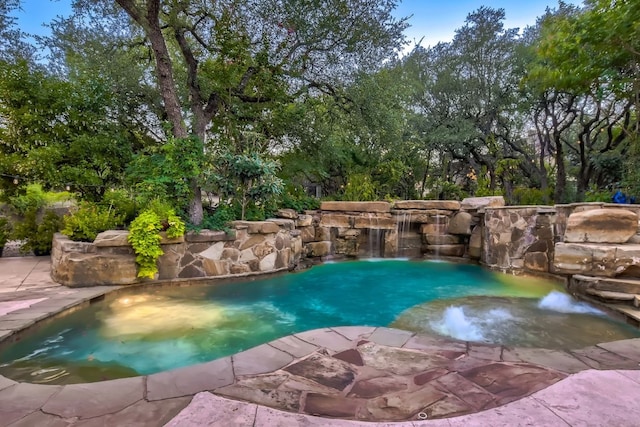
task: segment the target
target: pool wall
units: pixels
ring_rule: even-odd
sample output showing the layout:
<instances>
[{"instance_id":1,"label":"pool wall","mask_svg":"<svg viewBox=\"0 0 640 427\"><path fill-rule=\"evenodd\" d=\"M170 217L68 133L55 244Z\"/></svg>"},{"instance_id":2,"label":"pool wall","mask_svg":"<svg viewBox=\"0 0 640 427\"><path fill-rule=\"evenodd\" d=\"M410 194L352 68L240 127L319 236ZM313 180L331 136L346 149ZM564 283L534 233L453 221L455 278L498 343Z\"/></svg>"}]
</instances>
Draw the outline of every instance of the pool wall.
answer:
<instances>
[{"instance_id":1,"label":"pool wall","mask_svg":"<svg viewBox=\"0 0 640 427\"><path fill-rule=\"evenodd\" d=\"M285 209L278 212L278 217L264 221L235 221L229 232L203 230L199 233L189 233L178 239L162 239L164 254L159 260L157 280L235 277L294 269L303 262L328 259L394 257L460 259L469 262L476 262L501 271L516 273L554 274L566 277L576 274L611 277L636 269L640 272L640 238L637 234L637 218L640 206L594 203L548 206L505 206L503 197L479 197L455 201L426 200L387 202L357 202L341 201L323 202L320 209L299 214L292 210ZM105 285L120 285L137 283L135 257L127 239L128 232L115 230L101 233L93 243L74 242L59 233L54 236L51 277L57 282L71 287ZM578 223L576 219L590 210L594 215Z\"/></svg>"}]
</instances>

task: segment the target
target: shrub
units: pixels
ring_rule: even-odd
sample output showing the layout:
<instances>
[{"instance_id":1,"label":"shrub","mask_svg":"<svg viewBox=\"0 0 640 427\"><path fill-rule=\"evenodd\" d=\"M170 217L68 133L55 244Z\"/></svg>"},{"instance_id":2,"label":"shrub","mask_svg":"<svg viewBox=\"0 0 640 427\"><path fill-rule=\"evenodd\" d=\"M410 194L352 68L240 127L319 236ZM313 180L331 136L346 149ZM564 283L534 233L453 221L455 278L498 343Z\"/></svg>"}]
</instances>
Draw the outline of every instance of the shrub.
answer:
<instances>
[{"instance_id":1,"label":"shrub","mask_svg":"<svg viewBox=\"0 0 640 427\"><path fill-rule=\"evenodd\" d=\"M314 210L320 208L320 202L317 198L307 195L301 187L289 187L286 192L283 193L279 204L281 208L286 208L295 210L297 212L302 212L306 210Z\"/></svg>"},{"instance_id":2,"label":"shrub","mask_svg":"<svg viewBox=\"0 0 640 427\"><path fill-rule=\"evenodd\" d=\"M132 246L136 255L136 262L139 266L138 277L142 277L153 278L157 272L157 260L163 253L160 243L162 239L160 232L165 230L168 238L176 238L183 235L185 231L185 224L183 220L175 214L175 211L165 202L155 201L150 204L149 208L140 213L130 224L128 240Z\"/></svg>"},{"instance_id":3,"label":"shrub","mask_svg":"<svg viewBox=\"0 0 640 427\"><path fill-rule=\"evenodd\" d=\"M348 177L347 185L346 183L342 200L351 201L372 201L377 200L376 188L369 175L363 174L353 174Z\"/></svg>"},{"instance_id":4,"label":"shrub","mask_svg":"<svg viewBox=\"0 0 640 427\"><path fill-rule=\"evenodd\" d=\"M41 185L37 184L31 184L26 187L25 193L10 198L10 204L15 208L19 215L25 215L31 211L36 212L47 204L47 197Z\"/></svg>"},{"instance_id":5,"label":"shrub","mask_svg":"<svg viewBox=\"0 0 640 427\"><path fill-rule=\"evenodd\" d=\"M31 251L36 255L46 255L51 254L53 235L59 231L62 225L62 218L52 211L46 211L39 221L37 210L30 210L26 212L23 220L15 225L12 235L13 238L24 241L20 249L24 253Z\"/></svg>"},{"instance_id":6,"label":"shrub","mask_svg":"<svg viewBox=\"0 0 640 427\"><path fill-rule=\"evenodd\" d=\"M229 223L237 219L235 211L231 205L221 203L216 207L214 211L205 213L201 226L197 229L202 229L219 230L227 232L229 231Z\"/></svg>"},{"instance_id":7,"label":"shrub","mask_svg":"<svg viewBox=\"0 0 640 427\"><path fill-rule=\"evenodd\" d=\"M119 189L120 190L112 190L105 192L102 200L100 203L103 207L112 208L119 215L123 217L122 221L125 225L129 223L136 217L136 204L133 198L129 195L127 191Z\"/></svg>"},{"instance_id":8,"label":"shrub","mask_svg":"<svg viewBox=\"0 0 640 427\"><path fill-rule=\"evenodd\" d=\"M11 224L8 219L4 217L0 217L0 248L2 248L10 238L11 232Z\"/></svg>"},{"instance_id":9,"label":"shrub","mask_svg":"<svg viewBox=\"0 0 640 427\"><path fill-rule=\"evenodd\" d=\"M517 205L543 205L547 203L553 199L552 189L548 189L546 193L540 189L536 188L518 187L513 190L512 195L513 199L510 204Z\"/></svg>"},{"instance_id":10,"label":"shrub","mask_svg":"<svg viewBox=\"0 0 640 427\"><path fill-rule=\"evenodd\" d=\"M92 242L96 237L98 233L123 225L124 215L117 213L115 209L105 207L89 202L82 202L76 211L64 216L62 233L68 236L71 240Z\"/></svg>"},{"instance_id":11,"label":"shrub","mask_svg":"<svg viewBox=\"0 0 640 427\"><path fill-rule=\"evenodd\" d=\"M610 190L606 189L599 189L595 186L591 186L585 193L585 202L604 202L611 203L612 201L613 194Z\"/></svg>"}]
</instances>

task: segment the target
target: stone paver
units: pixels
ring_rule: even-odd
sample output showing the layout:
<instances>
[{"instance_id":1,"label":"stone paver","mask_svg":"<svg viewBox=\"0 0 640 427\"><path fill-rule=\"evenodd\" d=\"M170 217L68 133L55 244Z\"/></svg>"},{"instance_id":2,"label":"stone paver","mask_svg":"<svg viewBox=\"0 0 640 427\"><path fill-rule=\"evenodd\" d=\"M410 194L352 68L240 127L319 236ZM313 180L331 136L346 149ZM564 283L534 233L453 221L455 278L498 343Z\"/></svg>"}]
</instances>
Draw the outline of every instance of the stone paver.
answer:
<instances>
[{"instance_id":1,"label":"stone paver","mask_svg":"<svg viewBox=\"0 0 640 427\"><path fill-rule=\"evenodd\" d=\"M6 426L32 413L37 411L54 395L63 388L60 386L51 386L22 383L18 383L0 391L0 426Z\"/></svg>"},{"instance_id":2,"label":"stone paver","mask_svg":"<svg viewBox=\"0 0 640 427\"><path fill-rule=\"evenodd\" d=\"M640 418L640 407L637 400L638 396L637 383L615 371L586 371L578 373L571 377L569 381L557 383L539 392L533 396L537 401L549 408L558 416L571 425L600 426L628 426L637 425ZM588 404L588 402L597 402L597 404Z\"/></svg>"},{"instance_id":3,"label":"stone paver","mask_svg":"<svg viewBox=\"0 0 640 427\"><path fill-rule=\"evenodd\" d=\"M354 426L364 427L392 425L397 427L488 426L636 425L640 415L640 408L635 401L640 392L640 339L625 340L564 352L555 350L511 348L470 343L386 328L356 327L327 328L295 334L229 357L194 366L147 376L87 384L53 386L19 383L0 376L0 426L108 426L112 425L169 426ZM87 302L119 287L68 289L53 283L48 276L49 258L0 259L0 339L33 322L77 304Z\"/></svg>"},{"instance_id":4,"label":"stone paver","mask_svg":"<svg viewBox=\"0 0 640 427\"><path fill-rule=\"evenodd\" d=\"M623 357L640 362L640 339L628 339L613 342L598 344L598 347L602 348L609 351L617 354Z\"/></svg>"},{"instance_id":5,"label":"stone paver","mask_svg":"<svg viewBox=\"0 0 640 427\"><path fill-rule=\"evenodd\" d=\"M146 398L151 401L156 400L160 400L183 396L190 396L202 391L211 390L228 385L232 384L234 380L231 360L230 356L210 362L149 375L146 382Z\"/></svg>"},{"instance_id":6,"label":"stone paver","mask_svg":"<svg viewBox=\"0 0 640 427\"><path fill-rule=\"evenodd\" d=\"M410 332L401 330L379 327L369 336L368 340L372 341L379 344L390 346L398 347L402 347L415 333Z\"/></svg>"},{"instance_id":7,"label":"stone paver","mask_svg":"<svg viewBox=\"0 0 640 427\"><path fill-rule=\"evenodd\" d=\"M275 348L267 344L264 344L232 356L233 371L236 376L258 374L270 372L285 366L293 361L293 357L289 354Z\"/></svg>"},{"instance_id":8,"label":"stone paver","mask_svg":"<svg viewBox=\"0 0 640 427\"><path fill-rule=\"evenodd\" d=\"M330 329L321 329L319 330L311 331L295 334L296 337L309 343L325 348L334 352L338 352L343 351L352 347L352 341L334 330Z\"/></svg>"},{"instance_id":9,"label":"stone paver","mask_svg":"<svg viewBox=\"0 0 640 427\"><path fill-rule=\"evenodd\" d=\"M11 427L35 427L33 426L42 427L65 427L69 426L69 422L64 419L54 415L46 414L40 411L36 411L17 421L8 425Z\"/></svg>"},{"instance_id":10,"label":"stone paver","mask_svg":"<svg viewBox=\"0 0 640 427\"><path fill-rule=\"evenodd\" d=\"M122 426L161 426L170 421L192 401L192 395L188 397L184 397L151 402L142 400L115 413L104 416L86 420L81 420L77 422L73 423L73 427L99 427ZM38 424L32 424L39 426Z\"/></svg>"},{"instance_id":11,"label":"stone paver","mask_svg":"<svg viewBox=\"0 0 640 427\"><path fill-rule=\"evenodd\" d=\"M311 344L300 339L294 336L288 336L279 339L268 344L295 357L303 357L308 355L317 350L318 346Z\"/></svg>"},{"instance_id":12,"label":"stone paver","mask_svg":"<svg viewBox=\"0 0 640 427\"><path fill-rule=\"evenodd\" d=\"M203 392L195 395L189 405L185 408L173 419L166 424L165 427L198 427L209 426L213 427L248 426L253 426L254 424L257 407L255 404L247 404L226 399L219 397L207 392Z\"/></svg>"},{"instance_id":13,"label":"stone paver","mask_svg":"<svg viewBox=\"0 0 640 427\"><path fill-rule=\"evenodd\" d=\"M127 378L96 383L66 385L41 407L44 412L67 418L76 417L83 419L96 417L117 412L136 402L142 400L144 396L144 378L139 376L134 378Z\"/></svg>"}]
</instances>

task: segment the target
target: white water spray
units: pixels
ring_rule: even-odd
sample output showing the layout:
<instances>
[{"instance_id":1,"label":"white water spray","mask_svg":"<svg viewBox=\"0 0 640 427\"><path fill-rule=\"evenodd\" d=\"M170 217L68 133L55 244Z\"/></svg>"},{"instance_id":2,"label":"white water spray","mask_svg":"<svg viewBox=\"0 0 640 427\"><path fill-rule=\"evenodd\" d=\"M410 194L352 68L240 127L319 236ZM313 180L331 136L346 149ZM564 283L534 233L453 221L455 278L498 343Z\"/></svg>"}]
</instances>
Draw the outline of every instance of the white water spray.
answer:
<instances>
[{"instance_id":1,"label":"white water spray","mask_svg":"<svg viewBox=\"0 0 640 427\"><path fill-rule=\"evenodd\" d=\"M473 319L467 317L464 312L464 308L457 306L451 306L446 308L443 314L443 318L439 321L431 323L431 327L436 331L444 335L450 336L457 339L468 341L483 341L484 337L480 329L473 321Z\"/></svg>"},{"instance_id":2,"label":"white water spray","mask_svg":"<svg viewBox=\"0 0 640 427\"><path fill-rule=\"evenodd\" d=\"M551 291L548 295L541 299L537 308L564 313L593 314L600 315L604 315L605 313L583 302L574 301L571 296L557 291Z\"/></svg>"}]
</instances>

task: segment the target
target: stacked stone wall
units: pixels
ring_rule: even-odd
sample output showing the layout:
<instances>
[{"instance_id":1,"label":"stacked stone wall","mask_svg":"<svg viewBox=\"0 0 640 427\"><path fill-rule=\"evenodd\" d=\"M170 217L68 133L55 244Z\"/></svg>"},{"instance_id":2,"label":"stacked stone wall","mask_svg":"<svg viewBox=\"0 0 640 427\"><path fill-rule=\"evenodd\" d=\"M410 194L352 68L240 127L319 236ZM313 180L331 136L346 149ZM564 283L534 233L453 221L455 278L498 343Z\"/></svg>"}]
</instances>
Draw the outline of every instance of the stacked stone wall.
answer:
<instances>
[{"instance_id":1,"label":"stacked stone wall","mask_svg":"<svg viewBox=\"0 0 640 427\"><path fill-rule=\"evenodd\" d=\"M275 219L271 221L250 222L246 221L234 222L229 232L204 230L198 233L190 232L178 239L168 239L164 235L161 244L164 253L157 262L158 267L157 280L163 280L243 276L248 274L275 272L294 268L301 259L303 248L302 240L293 220L285 219ZM60 234L55 234L53 243L51 276L55 281L71 287L130 284L139 282L134 253L127 240L128 232L113 230L99 234L93 243L74 242Z\"/></svg>"},{"instance_id":2,"label":"stacked stone wall","mask_svg":"<svg viewBox=\"0 0 640 427\"><path fill-rule=\"evenodd\" d=\"M205 230L172 240L162 237L163 254L158 261L158 280L228 277L264 273L296 268L303 260L371 257L448 258L455 257L478 262L491 268L515 273L590 274L613 277L633 267L640 271L640 236L637 232L637 222L640 206L603 204L599 203L550 206L505 206L503 197L483 197L452 201L347 202L324 202L319 210L301 214L289 209L280 210L276 218L265 221L235 221L228 232ZM68 286L118 285L138 282L135 255L127 241L128 231L109 231L100 234L93 243L73 242L59 234L55 236L52 254L52 278ZM597 227L584 231L579 227L599 221L614 224L612 232L598 231ZM615 239L617 247L602 240Z\"/></svg>"}]
</instances>

